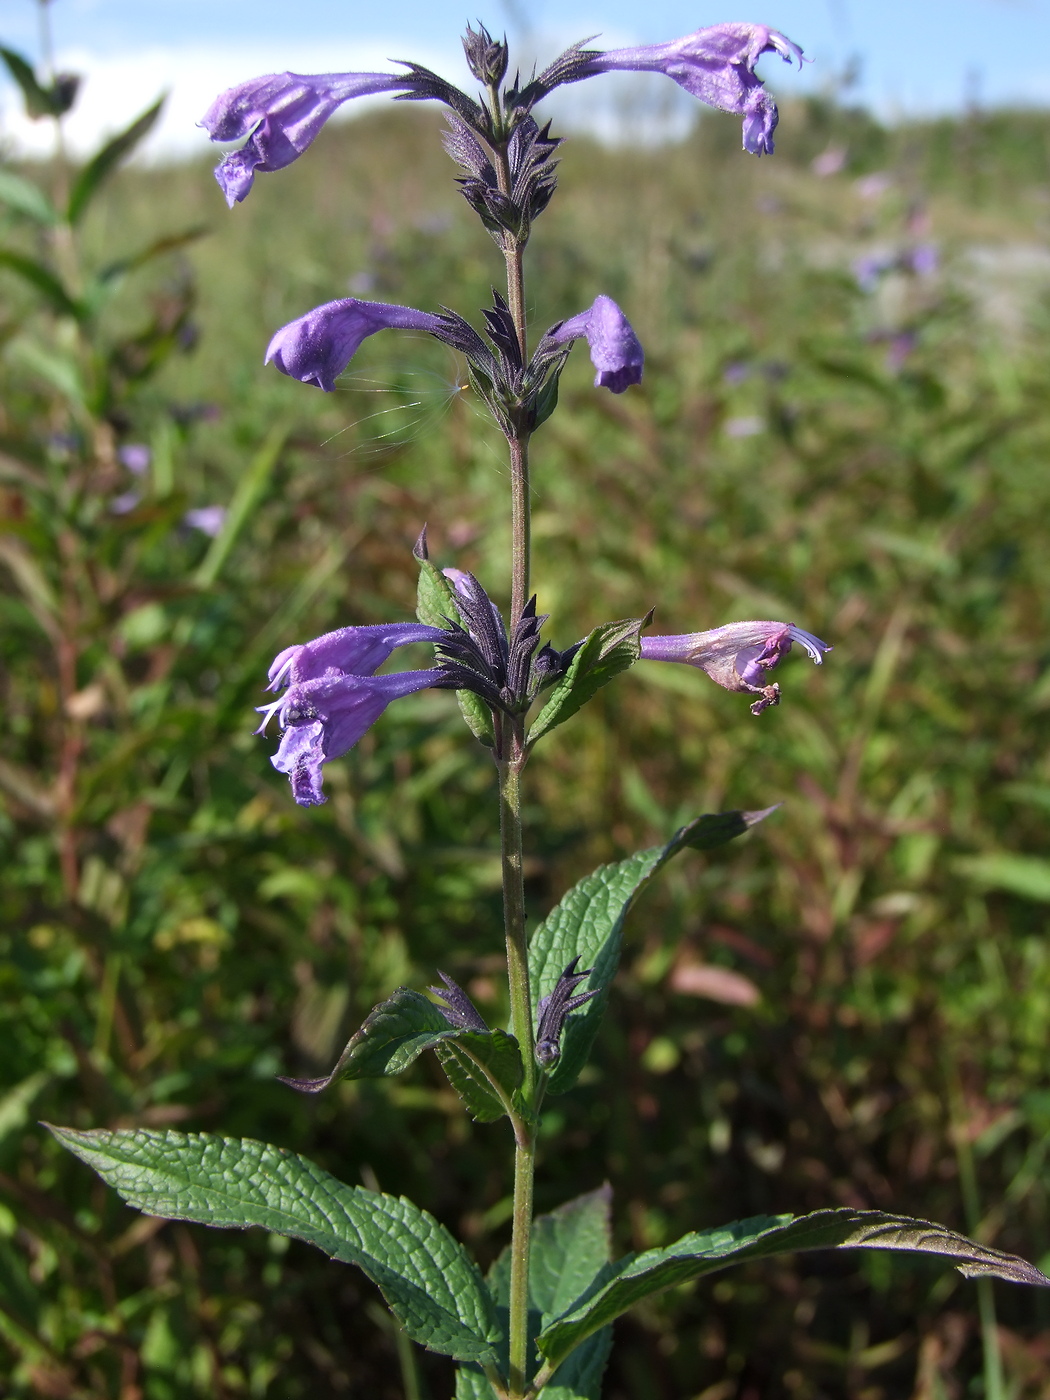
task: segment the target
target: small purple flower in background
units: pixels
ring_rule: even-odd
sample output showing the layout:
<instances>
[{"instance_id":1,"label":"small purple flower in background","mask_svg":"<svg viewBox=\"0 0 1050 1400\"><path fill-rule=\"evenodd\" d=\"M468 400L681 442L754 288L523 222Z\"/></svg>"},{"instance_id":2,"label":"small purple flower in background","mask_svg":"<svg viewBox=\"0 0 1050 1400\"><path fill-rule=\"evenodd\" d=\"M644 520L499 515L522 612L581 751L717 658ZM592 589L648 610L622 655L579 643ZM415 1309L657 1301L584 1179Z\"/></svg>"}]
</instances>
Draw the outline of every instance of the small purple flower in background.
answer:
<instances>
[{"instance_id":1,"label":"small purple flower in background","mask_svg":"<svg viewBox=\"0 0 1050 1400\"><path fill-rule=\"evenodd\" d=\"M322 765L347 753L394 700L431 686L447 688L450 682L441 669L414 670L381 676L373 674L397 647L420 641L438 642L448 636L442 629L410 623L343 628L280 652L270 668L268 690L275 691L287 686L280 698L258 710L264 716L256 733L262 734L275 715L283 731L278 752L270 759L276 770L288 774L296 803L307 806L323 804Z\"/></svg>"},{"instance_id":2,"label":"small purple flower in background","mask_svg":"<svg viewBox=\"0 0 1050 1400\"><path fill-rule=\"evenodd\" d=\"M758 715L771 706L779 703L779 685L767 683L767 676L790 651L793 642L798 642L807 652L815 664L819 665L831 647L813 635L793 625L774 621L745 621L691 634L642 637L641 659L684 663L702 669L718 684L729 691L754 693L761 697L751 705L752 714Z\"/></svg>"},{"instance_id":3,"label":"small purple flower in background","mask_svg":"<svg viewBox=\"0 0 1050 1400\"><path fill-rule=\"evenodd\" d=\"M910 269L919 277L932 277L937 273L940 260L937 245L930 243L922 243L915 246L909 254Z\"/></svg>"},{"instance_id":4,"label":"small purple flower in background","mask_svg":"<svg viewBox=\"0 0 1050 1400\"><path fill-rule=\"evenodd\" d=\"M862 255L854 260L851 265L854 276L860 289L870 293L876 289L883 275L894 267L897 260L895 253L882 250Z\"/></svg>"},{"instance_id":5,"label":"small purple flower in background","mask_svg":"<svg viewBox=\"0 0 1050 1400\"><path fill-rule=\"evenodd\" d=\"M611 71L655 71L664 73L691 94L712 107L743 116L743 148L756 155L774 152L772 135L779 119L776 105L754 70L758 59L765 53L778 52L785 62L802 61L802 50L780 33L764 26L744 23L724 23L701 29L671 42L598 53L581 68L580 78Z\"/></svg>"},{"instance_id":6,"label":"small purple flower in background","mask_svg":"<svg viewBox=\"0 0 1050 1400\"><path fill-rule=\"evenodd\" d=\"M141 497L137 491L129 491L116 496L110 503L109 510L116 515L123 515L132 511L139 504Z\"/></svg>"},{"instance_id":7,"label":"small purple flower in background","mask_svg":"<svg viewBox=\"0 0 1050 1400\"><path fill-rule=\"evenodd\" d=\"M730 385L736 386L746 381L752 375L752 367L747 362L735 361L728 364L723 371L723 381Z\"/></svg>"},{"instance_id":8,"label":"small purple flower in background","mask_svg":"<svg viewBox=\"0 0 1050 1400\"><path fill-rule=\"evenodd\" d=\"M227 90L216 99L200 121L213 141L228 142L249 138L242 148L227 155L216 169L216 177L231 208L250 193L256 171L273 172L292 164L310 145L329 118L343 103L358 97L413 87L413 80L404 76L378 73L333 73L307 76L287 72L261 76Z\"/></svg>"},{"instance_id":9,"label":"small purple flower in background","mask_svg":"<svg viewBox=\"0 0 1050 1400\"><path fill-rule=\"evenodd\" d=\"M336 377L343 372L365 338L381 330L391 328L416 330L438 335L445 323L441 317L406 307L347 298L321 305L277 331L268 346L264 363L274 362L280 371L305 383L311 383L328 392L334 391Z\"/></svg>"},{"instance_id":10,"label":"small purple flower in background","mask_svg":"<svg viewBox=\"0 0 1050 1400\"><path fill-rule=\"evenodd\" d=\"M845 168L847 153L845 147L830 147L810 161L810 169L819 178L829 178L841 172Z\"/></svg>"},{"instance_id":11,"label":"small purple flower in background","mask_svg":"<svg viewBox=\"0 0 1050 1400\"><path fill-rule=\"evenodd\" d=\"M890 336L887 347L886 356L886 365L888 370L893 373L898 372L913 353L918 343L917 335L911 331L903 331Z\"/></svg>"},{"instance_id":12,"label":"small purple flower in background","mask_svg":"<svg viewBox=\"0 0 1050 1400\"><path fill-rule=\"evenodd\" d=\"M591 361L596 370L595 387L605 387L618 394L641 381L644 358L644 351L623 311L611 298L599 294L590 308L552 328L544 339L551 346L568 344L579 338L587 338Z\"/></svg>"},{"instance_id":13,"label":"small purple flower in background","mask_svg":"<svg viewBox=\"0 0 1050 1400\"><path fill-rule=\"evenodd\" d=\"M127 444L119 449L117 455L122 465L134 475L142 475L150 468L152 454L149 446L142 444Z\"/></svg>"},{"instance_id":14,"label":"small purple flower in background","mask_svg":"<svg viewBox=\"0 0 1050 1400\"><path fill-rule=\"evenodd\" d=\"M189 527L200 531L213 538L219 534L225 522L227 514L227 507L220 505L211 505L203 507L191 509L183 515L183 524Z\"/></svg>"},{"instance_id":15,"label":"small purple flower in background","mask_svg":"<svg viewBox=\"0 0 1050 1400\"><path fill-rule=\"evenodd\" d=\"M868 202L875 202L882 198L893 186L895 179L887 172L876 172L856 180L854 187L856 192L861 199Z\"/></svg>"},{"instance_id":16,"label":"small purple flower in background","mask_svg":"<svg viewBox=\"0 0 1050 1400\"><path fill-rule=\"evenodd\" d=\"M765 420L758 416L742 416L727 419L724 425L724 431L727 436L734 439L740 439L758 435L765 431L766 425Z\"/></svg>"}]
</instances>

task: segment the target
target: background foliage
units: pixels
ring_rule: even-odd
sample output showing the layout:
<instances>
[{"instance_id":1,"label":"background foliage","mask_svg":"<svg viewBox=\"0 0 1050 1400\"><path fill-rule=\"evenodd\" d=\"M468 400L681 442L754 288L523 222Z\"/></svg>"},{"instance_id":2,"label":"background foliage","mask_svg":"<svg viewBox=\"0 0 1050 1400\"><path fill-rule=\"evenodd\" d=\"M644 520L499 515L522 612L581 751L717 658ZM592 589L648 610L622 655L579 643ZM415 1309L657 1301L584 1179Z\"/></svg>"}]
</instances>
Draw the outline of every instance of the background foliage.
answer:
<instances>
[{"instance_id":1,"label":"background foliage","mask_svg":"<svg viewBox=\"0 0 1050 1400\"><path fill-rule=\"evenodd\" d=\"M562 647L605 618L656 610L659 631L687 631L750 615L792 619L836 645L826 667L783 666L784 706L760 718L689 668L639 666L548 742L530 770L529 888L536 917L592 865L662 839L697 811L785 804L756 834L710 857L683 856L638 910L596 1058L551 1120L537 1203L544 1210L609 1178L619 1245L640 1249L733 1217L845 1203L930 1216L1040 1262L1050 1250L1044 1163L1050 1143L1046 811L1050 807L1046 376L1050 123L1042 114L973 114L964 122L882 129L864 114L818 100L786 110L774 161L744 158L732 119L706 118L679 146L612 152L579 139L566 148L561 191L535 242L531 290L540 326L610 293L626 308L648 352L646 383L621 399L593 393L582 353L562 380L562 409L535 442L539 600ZM109 278L107 299L78 321L8 261L0 323L3 754L0 1168L0 1395L128 1399L401 1392L385 1315L362 1278L298 1245L136 1217L34 1125L38 1117L83 1127L169 1125L255 1136L304 1152L343 1178L410 1194L491 1260L505 1237L510 1206L500 1130L469 1124L435 1064L423 1060L403 1082L344 1083L319 1100L298 1098L273 1075L323 1073L369 1008L401 982L423 987L440 965L496 1015L501 951L493 772L442 694L400 703L327 778L328 806L297 810L251 727L265 667L277 649L337 625L410 616L416 580L410 544L427 519L434 556L500 585L507 550L504 467L451 354L422 337L377 337L330 398L261 370L262 347L281 322L340 294L467 311L486 302L495 253L455 194L430 113L392 109L325 132L310 155L227 216L206 166L125 170L82 216L79 250L5 195L4 245L86 289L96 271L201 225L207 234ZM981 1393L975 1290L944 1269L911 1261L805 1256L667 1294L619 1326L607 1393L616 1400L937 1397ZM1046 1396L1046 1297L998 1289L1002 1357L1013 1395ZM187 508L230 507L214 541L183 522ZM118 449L146 442L151 471L133 478ZM431 1394L448 1393L445 1362L426 1359ZM50 189L62 171L20 171Z\"/></svg>"}]
</instances>

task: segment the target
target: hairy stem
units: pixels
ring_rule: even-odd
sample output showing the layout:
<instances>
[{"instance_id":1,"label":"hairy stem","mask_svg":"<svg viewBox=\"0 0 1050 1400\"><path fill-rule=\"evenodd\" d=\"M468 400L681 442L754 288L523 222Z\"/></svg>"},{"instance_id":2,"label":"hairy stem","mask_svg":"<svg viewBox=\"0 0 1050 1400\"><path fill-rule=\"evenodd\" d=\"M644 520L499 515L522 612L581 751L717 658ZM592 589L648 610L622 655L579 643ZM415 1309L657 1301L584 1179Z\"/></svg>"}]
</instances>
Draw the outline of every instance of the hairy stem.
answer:
<instances>
[{"instance_id":1,"label":"hairy stem","mask_svg":"<svg viewBox=\"0 0 1050 1400\"><path fill-rule=\"evenodd\" d=\"M522 1090L526 1103L531 1104L535 1092L536 1070L534 1054L531 998L528 975L523 884L521 826L521 773L523 746L520 722L510 736L511 752L500 763L501 846L508 973L514 1032L520 1046L524 1069ZM509 1396L522 1397L527 1385L528 1345L528 1289L532 1223L535 1156L535 1133L531 1124L519 1123L515 1131L515 1162L509 1309Z\"/></svg>"},{"instance_id":2,"label":"hairy stem","mask_svg":"<svg viewBox=\"0 0 1050 1400\"><path fill-rule=\"evenodd\" d=\"M530 578L531 522L528 440L523 438L509 438L512 498L512 560L511 621L512 625L518 620L529 596Z\"/></svg>"}]
</instances>

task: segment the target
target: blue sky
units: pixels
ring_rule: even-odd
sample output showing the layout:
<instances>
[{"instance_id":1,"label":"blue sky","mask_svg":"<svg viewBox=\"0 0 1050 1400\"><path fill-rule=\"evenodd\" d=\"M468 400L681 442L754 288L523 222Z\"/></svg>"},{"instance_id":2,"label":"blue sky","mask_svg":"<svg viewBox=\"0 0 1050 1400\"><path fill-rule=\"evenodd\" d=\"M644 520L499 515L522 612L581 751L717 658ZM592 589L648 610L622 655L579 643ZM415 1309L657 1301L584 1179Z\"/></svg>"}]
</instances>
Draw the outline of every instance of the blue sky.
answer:
<instances>
[{"instance_id":1,"label":"blue sky","mask_svg":"<svg viewBox=\"0 0 1050 1400\"><path fill-rule=\"evenodd\" d=\"M456 39L465 19L476 13L494 29L506 29L524 50L544 61L570 40L601 32L607 46L665 40L709 23L732 19L755 20L783 30L814 60L800 76L767 57L762 70L783 92L832 83L852 59L860 60L860 79L855 92L884 116L959 109L970 95L984 104L1050 104L1050 0L740 0L697 5L696 0L490 0L467 11L458 0L388 0L384 5L348 0L52 0L51 11L59 56L90 78L72 141L82 147L122 123L164 86L172 90L168 118L154 147L158 153L192 148L200 139L193 124L216 91L248 76L275 69L352 70L385 67L386 57L416 57L462 81L465 77ZM37 0L0 0L0 41L32 54L37 52ZM0 134L23 149L39 148L44 135L20 119L10 91L0 91ZM573 114L587 121L583 105L611 100L595 83L580 88ZM647 77L626 82L652 86L653 101L675 100L666 79ZM601 128L600 110L590 121Z\"/></svg>"}]
</instances>

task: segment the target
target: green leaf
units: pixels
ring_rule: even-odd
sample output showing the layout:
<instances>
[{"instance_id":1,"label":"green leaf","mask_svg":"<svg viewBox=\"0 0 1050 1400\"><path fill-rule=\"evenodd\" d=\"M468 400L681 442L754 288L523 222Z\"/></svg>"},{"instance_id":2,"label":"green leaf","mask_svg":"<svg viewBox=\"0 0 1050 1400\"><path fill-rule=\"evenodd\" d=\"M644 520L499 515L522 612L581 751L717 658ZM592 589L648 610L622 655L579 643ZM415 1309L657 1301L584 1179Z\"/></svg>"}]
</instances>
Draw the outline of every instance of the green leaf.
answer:
<instances>
[{"instance_id":1,"label":"green leaf","mask_svg":"<svg viewBox=\"0 0 1050 1400\"><path fill-rule=\"evenodd\" d=\"M83 215L95 194L107 178L147 135L158 120L166 97L162 96L123 131L106 143L80 171L73 184L67 210L67 220L75 224Z\"/></svg>"},{"instance_id":2,"label":"green leaf","mask_svg":"<svg viewBox=\"0 0 1050 1400\"><path fill-rule=\"evenodd\" d=\"M551 1073L548 1092L561 1093L572 1087L589 1054L607 1004L609 988L619 962L624 921L637 895L671 858L686 847L708 851L729 842L766 817L774 808L753 812L731 812L701 816L678 831L666 845L641 851L622 861L598 868L571 889L533 934L529 946L529 970L535 1004L552 992L561 974L574 957L580 957L580 968L592 968L591 977L578 991L600 988L599 994L567 1020L562 1041L562 1053Z\"/></svg>"},{"instance_id":3,"label":"green leaf","mask_svg":"<svg viewBox=\"0 0 1050 1400\"><path fill-rule=\"evenodd\" d=\"M448 1076L474 1116L481 1121L493 1121L503 1116L524 1075L517 1041L501 1030L488 1032L464 1030L451 1026L437 1005L417 991L403 987L373 1010L347 1045L329 1076L315 1079L282 1078L284 1082L301 1091L317 1093L341 1079L379 1078L403 1073L426 1049L435 1049Z\"/></svg>"},{"instance_id":4,"label":"green leaf","mask_svg":"<svg viewBox=\"0 0 1050 1400\"><path fill-rule=\"evenodd\" d=\"M530 1333L532 1339L570 1307L609 1265L611 1254L610 1208L612 1191L607 1185L568 1202L552 1212L535 1218L532 1240L529 1287ZM546 1400L597 1400L612 1340L612 1328L604 1326L567 1357L541 1392ZM510 1247L501 1252L487 1279L498 1306L505 1309L509 1304ZM482 1374L464 1366L462 1389L457 1385L457 1396L464 1400L489 1400L492 1394ZM530 1380L538 1367L534 1363L530 1368Z\"/></svg>"},{"instance_id":5,"label":"green leaf","mask_svg":"<svg viewBox=\"0 0 1050 1400\"><path fill-rule=\"evenodd\" d=\"M550 1364L556 1365L583 1340L645 1298L674 1285L690 1281L742 1261L816 1249L880 1249L937 1255L951 1259L965 1277L990 1276L1038 1286L1050 1286L1050 1280L1031 1264L1015 1256L985 1247L936 1224L874 1211L843 1209L823 1209L802 1217L756 1217L710 1231L692 1233L666 1248L623 1257L597 1286L542 1331L537 1344Z\"/></svg>"},{"instance_id":6,"label":"green leaf","mask_svg":"<svg viewBox=\"0 0 1050 1400\"><path fill-rule=\"evenodd\" d=\"M78 303L66 290L59 278L44 264L33 258L9 249L0 249L0 267L6 267L40 292L58 314L81 319L83 314L82 309Z\"/></svg>"},{"instance_id":7,"label":"green leaf","mask_svg":"<svg viewBox=\"0 0 1050 1400\"><path fill-rule=\"evenodd\" d=\"M979 856L958 858L953 863L955 869L975 883L987 889L998 889L1033 901L1045 903L1050 902L1050 861L1039 857L1006 852L995 852Z\"/></svg>"},{"instance_id":8,"label":"green leaf","mask_svg":"<svg viewBox=\"0 0 1050 1400\"><path fill-rule=\"evenodd\" d=\"M272 427L236 487L220 532L212 541L204 557L193 576L193 582L199 588L208 588L214 585L239 535L264 496L273 472L290 431L289 425L279 423Z\"/></svg>"},{"instance_id":9,"label":"green leaf","mask_svg":"<svg viewBox=\"0 0 1050 1400\"><path fill-rule=\"evenodd\" d=\"M40 84L30 63L16 51L0 46L0 56L22 92L27 115L34 120L47 116L59 116L70 109L74 102L79 82L76 78L63 77L47 87Z\"/></svg>"},{"instance_id":10,"label":"green leaf","mask_svg":"<svg viewBox=\"0 0 1050 1400\"><path fill-rule=\"evenodd\" d=\"M256 1140L141 1130L87 1132L51 1127L56 1139L92 1167L132 1206L148 1214L229 1229L254 1226L311 1243L333 1258L359 1267L379 1288L409 1337L426 1348L481 1365L494 1364L502 1335L490 1293L466 1251L436 1219L406 1200L344 1184L306 1159Z\"/></svg>"},{"instance_id":11,"label":"green leaf","mask_svg":"<svg viewBox=\"0 0 1050 1400\"><path fill-rule=\"evenodd\" d=\"M435 1052L450 1082L475 1120L481 1122L494 1122L507 1113L507 1104L512 1104L523 1079L523 1066L517 1041L505 1032L498 1029L491 1032L463 1031L448 1033L435 1048Z\"/></svg>"},{"instance_id":12,"label":"green leaf","mask_svg":"<svg viewBox=\"0 0 1050 1400\"><path fill-rule=\"evenodd\" d=\"M6 169L0 169L0 201L11 209L45 227L51 227L58 221L57 212L45 193L39 186Z\"/></svg>"},{"instance_id":13,"label":"green leaf","mask_svg":"<svg viewBox=\"0 0 1050 1400\"><path fill-rule=\"evenodd\" d=\"M529 730L528 743L530 747L545 733L569 719L602 687L637 661L640 655L640 633L649 621L646 617L602 624L592 631L577 651L564 677L556 684Z\"/></svg>"},{"instance_id":14,"label":"green leaf","mask_svg":"<svg viewBox=\"0 0 1050 1400\"><path fill-rule=\"evenodd\" d=\"M462 625L462 618L456 605L454 590L448 579L428 558L426 552L426 531L425 526L413 551L421 569L417 585L417 618L424 625L447 628L450 622ZM493 747L495 742L492 725L492 717L487 705L471 691L459 689L456 693L463 718L474 735L486 747Z\"/></svg>"}]
</instances>

